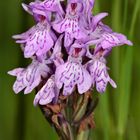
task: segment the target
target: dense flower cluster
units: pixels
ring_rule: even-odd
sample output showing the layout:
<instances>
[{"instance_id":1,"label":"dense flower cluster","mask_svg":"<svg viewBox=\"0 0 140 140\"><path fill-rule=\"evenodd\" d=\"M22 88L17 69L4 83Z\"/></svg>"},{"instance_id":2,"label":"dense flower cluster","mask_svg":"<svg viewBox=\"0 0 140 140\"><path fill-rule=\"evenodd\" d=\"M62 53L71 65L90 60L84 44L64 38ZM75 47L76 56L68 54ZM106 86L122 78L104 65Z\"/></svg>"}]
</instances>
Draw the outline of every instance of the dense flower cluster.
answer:
<instances>
[{"instance_id":1,"label":"dense flower cluster","mask_svg":"<svg viewBox=\"0 0 140 140\"><path fill-rule=\"evenodd\" d=\"M26 95L41 84L41 88L36 95L34 101L34 105L40 104L41 105L45 105L52 102L53 103L57 102L57 99L61 93L65 96L72 94L76 90L80 95L96 87L96 90L100 93L104 93L109 82L115 89L117 87L114 81L110 77L108 73L108 69L106 65L106 58L109 54L113 47L123 45L123 44L132 45L132 44L124 35L112 31L111 28L104 24L101 20L109 14L105 13L101 13L97 15L92 15L92 9L94 5L94 0L67 0L67 2L63 0L48 0L42 1L36 0L38 1L32 2L28 5L24 4L22 5L25 10L33 16L37 24L23 34L13 36L17 43L22 44L22 49L24 53L24 58L32 58L32 63L26 68L18 68L13 70L9 72L9 74L17 77L16 81L13 87L16 94L23 90Z\"/></svg>"}]
</instances>

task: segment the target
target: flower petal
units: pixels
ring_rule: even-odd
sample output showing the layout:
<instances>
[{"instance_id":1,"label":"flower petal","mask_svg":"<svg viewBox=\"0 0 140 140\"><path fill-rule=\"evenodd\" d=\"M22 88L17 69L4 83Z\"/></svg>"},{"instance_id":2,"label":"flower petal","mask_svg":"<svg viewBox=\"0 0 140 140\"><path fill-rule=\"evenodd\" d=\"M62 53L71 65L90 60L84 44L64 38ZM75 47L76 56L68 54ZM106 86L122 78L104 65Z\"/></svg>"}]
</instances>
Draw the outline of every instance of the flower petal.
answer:
<instances>
[{"instance_id":1,"label":"flower petal","mask_svg":"<svg viewBox=\"0 0 140 140\"><path fill-rule=\"evenodd\" d=\"M117 86L115 82L110 78L109 83L110 83L112 87L117 88Z\"/></svg>"},{"instance_id":2,"label":"flower petal","mask_svg":"<svg viewBox=\"0 0 140 140\"><path fill-rule=\"evenodd\" d=\"M47 21L42 21L44 22L40 22L35 26L33 27L28 31L20 35L13 36L13 38L17 39L17 42L20 43L24 43L24 54L25 58L29 58L36 54L39 58L42 54L43 55L49 51L53 46L54 45L54 41L56 41L56 37L50 28L49 22L48 24Z\"/></svg>"},{"instance_id":3,"label":"flower petal","mask_svg":"<svg viewBox=\"0 0 140 140\"><path fill-rule=\"evenodd\" d=\"M82 94L86 92L91 88L92 82L91 76L89 75L88 71L87 71L84 69L83 68L83 73L80 74L82 74L81 77L79 76L78 80L79 78L78 83L78 90L80 94Z\"/></svg>"},{"instance_id":4,"label":"flower petal","mask_svg":"<svg viewBox=\"0 0 140 140\"><path fill-rule=\"evenodd\" d=\"M89 70L92 77L93 83L94 86L96 83L96 90L100 93L104 93L106 89L108 82L115 88L117 87L115 83L110 77L107 71L106 63L104 58L95 58L94 60L90 61Z\"/></svg>"},{"instance_id":5,"label":"flower petal","mask_svg":"<svg viewBox=\"0 0 140 140\"><path fill-rule=\"evenodd\" d=\"M97 26L100 21L101 23L101 20L107 16L108 16L108 13L99 13L98 15L94 16L93 15L92 22L93 29L94 31Z\"/></svg>"},{"instance_id":6,"label":"flower petal","mask_svg":"<svg viewBox=\"0 0 140 140\"><path fill-rule=\"evenodd\" d=\"M73 42L73 39L69 33L65 33L64 44L64 45L67 49Z\"/></svg>"},{"instance_id":7,"label":"flower petal","mask_svg":"<svg viewBox=\"0 0 140 140\"><path fill-rule=\"evenodd\" d=\"M72 60L72 58L69 58L68 62L67 62L64 64L57 67L55 75L56 85L59 89L61 89L64 83L63 94L65 95L69 95L73 92L74 88L77 84L78 87L78 90L80 94L82 94L90 89L92 82L91 76L89 75L88 71L84 68L79 60L76 59L76 60ZM77 60L77 62L75 61Z\"/></svg>"},{"instance_id":8,"label":"flower petal","mask_svg":"<svg viewBox=\"0 0 140 140\"><path fill-rule=\"evenodd\" d=\"M24 54L25 58L29 58L30 57L34 54L36 53L37 56L43 55L45 53L49 50L50 50L54 43L53 39L52 39L47 30L41 31L43 30L41 30L37 31L30 39L28 39L25 49Z\"/></svg>"},{"instance_id":9,"label":"flower petal","mask_svg":"<svg viewBox=\"0 0 140 140\"><path fill-rule=\"evenodd\" d=\"M47 75L50 70L44 61L42 62L38 62L37 60L33 60L33 61L26 69L20 68L18 68L12 71L8 72L8 74L15 76L17 76L17 78L13 86L13 90L14 90L16 94L23 90L24 89L25 89L24 92L26 94L30 93L34 88L38 86L41 81L41 77L46 78Z\"/></svg>"},{"instance_id":10,"label":"flower petal","mask_svg":"<svg viewBox=\"0 0 140 140\"><path fill-rule=\"evenodd\" d=\"M55 87L54 78L50 78L46 83L36 95L34 100L34 104L36 107L37 104L44 105L48 104L48 103L52 102L52 101L55 96Z\"/></svg>"},{"instance_id":11,"label":"flower petal","mask_svg":"<svg viewBox=\"0 0 140 140\"><path fill-rule=\"evenodd\" d=\"M29 83L31 84L27 86L24 91L24 94L28 94L28 93L32 92L33 89L38 86L41 80L41 76L40 75L33 77L36 79L31 83Z\"/></svg>"},{"instance_id":12,"label":"flower petal","mask_svg":"<svg viewBox=\"0 0 140 140\"><path fill-rule=\"evenodd\" d=\"M60 3L60 0L46 0L42 2L41 5L43 7L47 10L55 12L58 12L60 14L64 14L64 12ZM61 1L62 1L63 0L61 0Z\"/></svg>"},{"instance_id":13,"label":"flower petal","mask_svg":"<svg viewBox=\"0 0 140 140\"><path fill-rule=\"evenodd\" d=\"M24 70L23 68L17 68L13 70L8 72L9 75L16 76Z\"/></svg>"}]
</instances>

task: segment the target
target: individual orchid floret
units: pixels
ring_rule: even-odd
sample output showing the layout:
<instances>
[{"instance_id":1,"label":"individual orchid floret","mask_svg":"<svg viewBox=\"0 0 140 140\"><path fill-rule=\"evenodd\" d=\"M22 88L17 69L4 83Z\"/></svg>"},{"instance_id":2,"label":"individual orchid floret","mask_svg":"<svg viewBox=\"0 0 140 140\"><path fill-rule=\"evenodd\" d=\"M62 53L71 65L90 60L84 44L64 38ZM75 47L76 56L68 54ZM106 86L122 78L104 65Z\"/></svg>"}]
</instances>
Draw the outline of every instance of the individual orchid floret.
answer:
<instances>
[{"instance_id":1,"label":"individual orchid floret","mask_svg":"<svg viewBox=\"0 0 140 140\"><path fill-rule=\"evenodd\" d=\"M93 60L91 60L88 64L88 66L89 64L88 69L91 75L93 83L93 86L96 85L96 90L100 93L104 93L106 89L108 82L112 85L112 87L116 88L117 87L115 83L110 77L108 74L107 68L106 65L106 60L102 57L99 58L95 56L94 58L93 56Z\"/></svg>"},{"instance_id":2,"label":"individual orchid floret","mask_svg":"<svg viewBox=\"0 0 140 140\"><path fill-rule=\"evenodd\" d=\"M26 11L30 14L34 16L35 20L38 21L42 20L43 17L47 19L48 19L49 22L51 19L51 13L53 12L57 12L55 13L60 15L59 16L65 15L64 14L64 12L61 6L60 1L64 1L62 0L49 0L41 1L37 0L39 1L32 2L28 5L23 3L22 5L25 10Z\"/></svg>"},{"instance_id":3,"label":"individual orchid floret","mask_svg":"<svg viewBox=\"0 0 140 140\"><path fill-rule=\"evenodd\" d=\"M44 18L48 19L49 22L51 18L51 13L49 12L44 11L46 10L39 9L40 7L39 6L41 2L42 1L36 0L38 1L32 2L28 5L23 3L22 2L22 6L26 12L27 12L34 17L35 21L39 22L43 20L41 19L46 19Z\"/></svg>"},{"instance_id":4,"label":"individual orchid floret","mask_svg":"<svg viewBox=\"0 0 140 140\"><path fill-rule=\"evenodd\" d=\"M56 12L60 14L58 15L63 15L64 13L64 11L63 10L60 2L65 1L63 0L46 0L42 2L38 5L38 8L43 10L44 11Z\"/></svg>"},{"instance_id":5,"label":"individual orchid floret","mask_svg":"<svg viewBox=\"0 0 140 140\"><path fill-rule=\"evenodd\" d=\"M128 40L127 40L126 36L125 36L122 34L117 33L113 32L114 33L109 33L105 32L107 33L103 33L101 36L100 40L98 44L96 44L95 50L95 54L99 52L101 50L103 50L104 51L103 56L104 56L109 53L112 49L112 48L117 46L126 45L124 44L132 46L132 42Z\"/></svg>"},{"instance_id":6,"label":"individual orchid floret","mask_svg":"<svg viewBox=\"0 0 140 140\"><path fill-rule=\"evenodd\" d=\"M84 29L82 18L84 17L82 17L83 11L82 3L80 0L80 2L76 0L76 1L71 0L71 1L68 2L67 10L66 11L66 15L64 19L59 21L58 23L54 23L53 27L57 32L61 33L65 32L65 37L64 44L66 47L71 45L73 41L74 37L76 39L81 39L85 37L86 37L87 34L86 33Z\"/></svg>"},{"instance_id":7,"label":"individual orchid floret","mask_svg":"<svg viewBox=\"0 0 140 140\"><path fill-rule=\"evenodd\" d=\"M52 102L54 98L58 96L59 92L59 91L56 86L55 83L54 79L54 75L52 75L47 81L46 83L36 95L34 101L34 105L36 106L38 104L42 105L46 105Z\"/></svg>"},{"instance_id":8,"label":"individual orchid floret","mask_svg":"<svg viewBox=\"0 0 140 140\"><path fill-rule=\"evenodd\" d=\"M42 80L41 78L46 78L48 74L50 71L50 70L45 61L45 59L42 63L36 60L32 60L34 61L25 69L26 68L18 68L8 72L8 74L13 75L11 76L16 76L17 78L13 86L13 89L16 94L23 90L24 90L24 93L27 94L31 92L35 87L37 87Z\"/></svg>"},{"instance_id":9,"label":"individual orchid floret","mask_svg":"<svg viewBox=\"0 0 140 140\"><path fill-rule=\"evenodd\" d=\"M25 58L29 58L33 56L34 55L39 56L39 57L44 54L45 54L53 47L54 43L55 40L56 42L56 37L50 28L50 26L47 21L44 21L40 22L35 26L28 31L20 35L16 35L12 37L18 41L15 42L22 44L24 44L24 54Z\"/></svg>"},{"instance_id":10,"label":"individual orchid floret","mask_svg":"<svg viewBox=\"0 0 140 140\"><path fill-rule=\"evenodd\" d=\"M76 58L69 56L68 61L65 63L61 65L56 68L55 77L55 81L58 88L61 89L63 86L63 95L70 95L73 91L76 85L77 85L78 89L78 93L81 94L82 94L88 91L91 87L92 82L91 77L88 71L83 67L81 63L81 59L80 58Z\"/></svg>"},{"instance_id":11,"label":"individual orchid floret","mask_svg":"<svg viewBox=\"0 0 140 140\"><path fill-rule=\"evenodd\" d=\"M100 16L94 19L96 20L93 20L93 22L95 25L94 27L92 24L93 31L89 36L89 37L84 40L88 40L88 44L93 45L95 45L95 49L94 53L96 54L100 51L103 51L103 56L105 56L111 51L113 47L124 45L127 44L125 45L130 45L131 47L132 43L132 42L127 39L125 35L118 33L112 31L112 29L105 25L101 22L96 22L101 20L98 19L100 19L106 15L107 15L106 13L102 13L103 14L99 15Z\"/></svg>"},{"instance_id":12,"label":"individual orchid floret","mask_svg":"<svg viewBox=\"0 0 140 140\"><path fill-rule=\"evenodd\" d=\"M24 3L22 3L22 6L25 11L32 15L36 14L33 12L36 7L37 9L37 4L38 6L41 2L42 1L38 0L34 2L32 2L28 5Z\"/></svg>"}]
</instances>

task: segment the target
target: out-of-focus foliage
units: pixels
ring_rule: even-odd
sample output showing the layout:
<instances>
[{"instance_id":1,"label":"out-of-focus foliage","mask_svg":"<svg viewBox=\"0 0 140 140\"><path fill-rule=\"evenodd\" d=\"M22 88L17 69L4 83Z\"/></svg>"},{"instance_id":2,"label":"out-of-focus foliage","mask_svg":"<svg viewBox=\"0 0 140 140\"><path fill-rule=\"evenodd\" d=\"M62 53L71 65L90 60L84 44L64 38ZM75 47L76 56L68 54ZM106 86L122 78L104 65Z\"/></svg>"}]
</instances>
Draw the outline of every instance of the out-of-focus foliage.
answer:
<instances>
[{"instance_id":1,"label":"out-of-focus foliage","mask_svg":"<svg viewBox=\"0 0 140 140\"><path fill-rule=\"evenodd\" d=\"M109 64L107 65L111 68L110 72L113 78L117 81L118 87L117 89L112 89L109 85L106 93L102 95L99 95L100 102L96 109L95 114L96 128L92 132L92 139L97 140L107 140L111 139L116 140L139 140L140 138L140 96L140 61L139 59L140 53L140 0L96 0L95 8L93 12L95 13L105 11L109 13L109 16L104 22L112 27L115 31L124 33L129 39L133 41L134 45L132 48L127 46L115 48L112 53L111 57L108 58ZM33 107L32 102L34 97L34 93L24 96L23 94L15 95L12 90L12 86L14 79L7 75L7 71L16 67L22 66L26 66L27 61L23 58L21 51L18 45L15 44L11 37L14 34L20 33L27 30L33 23L32 18L22 10L21 4L22 0L11 0L3 1L1 0L0 3L0 140L33 140L31 139L40 140L56 140L57 138L54 130L46 122L41 113L39 109ZM29 0L24 2L29 2Z\"/></svg>"}]
</instances>

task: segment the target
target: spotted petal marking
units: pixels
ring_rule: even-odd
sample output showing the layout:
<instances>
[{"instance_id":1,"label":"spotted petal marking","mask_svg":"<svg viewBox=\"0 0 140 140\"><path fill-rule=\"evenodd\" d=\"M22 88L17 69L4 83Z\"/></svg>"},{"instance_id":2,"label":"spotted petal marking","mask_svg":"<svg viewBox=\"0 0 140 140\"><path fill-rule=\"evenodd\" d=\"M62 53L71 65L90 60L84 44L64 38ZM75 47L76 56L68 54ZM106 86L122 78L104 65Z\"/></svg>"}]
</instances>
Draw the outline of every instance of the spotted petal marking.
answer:
<instances>
[{"instance_id":1,"label":"spotted petal marking","mask_svg":"<svg viewBox=\"0 0 140 140\"><path fill-rule=\"evenodd\" d=\"M34 100L34 104L36 107L37 104L44 105L51 103L54 98L56 93L55 94L56 90L55 92L55 87L54 78L50 78L46 83L36 95Z\"/></svg>"},{"instance_id":2,"label":"spotted petal marking","mask_svg":"<svg viewBox=\"0 0 140 140\"><path fill-rule=\"evenodd\" d=\"M100 41L97 45L95 49L95 52L99 52L97 51L101 49L101 48L105 50L109 50L109 51L114 47L124 45L124 44L132 46L133 45L131 41L127 40L126 36L123 35L118 33L108 33L106 32L102 34L100 40Z\"/></svg>"},{"instance_id":3,"label":"spotted petal marking","mask_svg":"<svg viewBox=\"0 0 140 140\"><path fill-rule=\"evenodd\" d=\"M23 81L23 78L25 73L24 69L20 68L16 68L18 69L15 69L11 71L10 71L7 73L13 76L17 76L17 78L13 86L13 89L16 94L23 90L26 86Z\"/></svg>"},{"instance_id":4,"label":"spotted petal marking","mask_svg":"<svg viewBox=\"0 0 140 140\"><path fill-rule=\"evenodd\" d=\"M89 69L93 80L93 85L97 84L96 85L96 88L99 93L104 93L106 89L108 82L115 88L117 87L114 81L109 77L105 63L100 61L101 60L95 60L92 65L91 65Z\"/></svg>"},{"instance_id":5,"label":"spotted petal marking","mask_svg":"<svg viewBox=\"0 0 140 140\"><path fill-rule=\"evenodd\" d=\"M26 94L30 93L36 86L38 86L41 81L41 76L45 78L47 75L49 71L49 69L47 65L45 64L40 63L36 61L34 62L25 69L21 68L18 68L8 72L10 75L17 76L17 78L13 86L13 89L16 94L23 90L24 89L25 89L24 92Z\"/></svg>"},{"instance_id":6,"label":"spotted petal marking","mask_svg":"<svg viewBox=\"0 0 140 140\"><path fill-rule=\"evenodd\" d=\"M97 29L93 30L95 31L91 33L89 37L90 41L90 45L94 45L96 46L95 49L94 54L97 54L100 50L104 51L103 54L103 56L105 56L111 51L113 47L124 45L124 44L132 46L133 45L132 42L127 39L125 35L118 33L113 32L109 27L101 23L95 28ZM98 18L98 14L95 20L96 23L99 17L99 19L105 16L106 14L107 13L102 13L100 18L100 13Z\"/></svg>"},{"instance_id":7,"label":"spotted petal marking","mask_svg":"<svg viewBox=\"0 0 140 140\"><path fill-rule=\"evenodd\" d=\"M73 90L76 85L78 86L78 90L80 94L82 94L90 89L92 81L91 82L91 78L87 70L85 70L81 64L73 62L68 62L64 64L59 66L60 67L57 67L55 76L56 84L59 89L61 89L64 83L63 95L67 95L71 94Z\"/></svg>"},{"instance_id":8,"label":"spotted petal marking","mask_svg":"<svg viewBox=\"0 0 140 140\"><path fill-rule=\"evenodd\" d=\"M73 39L70 33L65 33L64 41L64 45L67 49L73 42Z\"/></svg>"},{"instance_id":9,"label":"spotted petal marking","mask_svg":"<svg viewBox=\"0 0 140 140\"><path fill-rule=\"evenodd\" d=\"M107 33L106 33L102 35L103 39L102 43L101 41L102 47L104 49L106 49L112 47L123 45L126 44L131 45L133 44L129 41L127 39L124 35L116 33L111 33L113 34Z\"/></svg>"},{"instance_id":10,"label":"spotted petal marking","mask_svg":"<svg viewBox=\"0 0 140 140\"><path fill-rule=\"evenodd\" d=\"M56 24L53 26L55 30L59 32L60 33L65 32L71 34L71 36L77 38L75 39L79 39L85 36L85 35L82 31L79 26L79 20L77 16L73 18L69 17L67 17L62 21L60 23Z\"/></svg>"},{"instance_id":11,"label":"spotted petal marking","mask_svg":"<svg viewBox=\"0 0 140 140\"><path fill-rule=\"evenodd\" d=\"M36 54L38 56L40 56L46 53L47 52L53 47L54 43L54 35L50 29L49 25L45 22L46 23L42 22L44 23L39 23L30 30L24 34L16 36L13 37L17 39L18 39L17 42L22 43L26 44L25 45L24 54L25 58L29 58Z\"/></svg>"},{"instance_id":12,"label":"spotted petal marking","mask_svg":"<svg viewBox=\"0 0 140 140\"><path fill-rule=\"evenodd\" d=\"M60 14L64 14L64 12L60 3L60 0L45 0L45 1L41 3L41 6L45 8L47 10L55 12L59 12ZM63 0L61 0L61 1L62 1Z\"/></svg>"}]
</instances>

